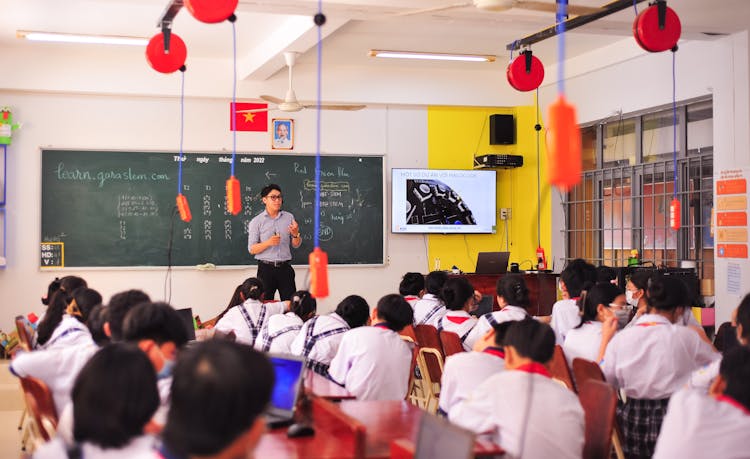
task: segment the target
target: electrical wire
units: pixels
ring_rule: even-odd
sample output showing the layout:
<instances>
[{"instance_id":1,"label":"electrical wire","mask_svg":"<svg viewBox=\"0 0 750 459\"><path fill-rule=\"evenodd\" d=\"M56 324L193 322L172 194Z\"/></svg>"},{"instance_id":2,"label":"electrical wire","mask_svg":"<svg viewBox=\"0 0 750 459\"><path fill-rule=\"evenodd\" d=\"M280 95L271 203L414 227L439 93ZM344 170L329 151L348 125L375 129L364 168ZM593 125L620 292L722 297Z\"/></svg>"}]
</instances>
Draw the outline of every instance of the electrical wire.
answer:
<instances>
[{"instance_id":1,"label":"electrical wire","mask_svg":"<svg viewBox=\"0 0 750 459\"><path fill-rule=\"evenodd\" d=\"M539 89L537 86L536 91L536 122L535 126L536 134L536 149L537 171L537 233L538 247L541 247L541 181L540 158L540 133L541 129L539 111Z\"/></svg>"},{"instance_id":2,"label":"electrical wire","mask_svg":"<svg viewBox=\"0 0 750 459\"><path fill-rule=\"evenodd\" d=\"M558 37L557 45L558 57L558 79L557 84L558 94L564 94L564 73L565 51L565 22L567 15L568 0L557 0L556 26Z\"/></svg>"},{"instance_id":3,"label":"electrical wire","mask_svg":"<svg viewBox=\"0 0 750 459\"><path fill-rule=\"evenodd\" d=\"M181 74L181 84L180 107L180 119L179 142L179 150L178 181L178 195L182 193L183 166L184 156L183 146L184 134L184 112L185 74L184 70Z\"/></svg>"},{"instance_id":4,"label":"electrical wire","mask_svg":"<svg viewBox=\"0 0 750 459\"><path fill-rule=\"evenodd\" d=\"M322 23L318 23L317 28L317 95L316 110L317 114L316 127L316 144L315 167L315 189L314 212L313 248L319 248L320 204L320 166L321 144L321 111L322 89ZM317 17L321 19L323 15L322 8L322 0L319 0Z\"/></svg>"},{"instance_id":5,"label":"electrical wire","mask_svg":"<svg viewBox=\"0 0 750 459\"><path fill-rule=\"evenodd\" d=\"M672 98L673 120L673 199L676 199L678 187L677 177L678 179L677 168L677 149L676 145L677 141L677 119L676 96L676 47L672 51Z\"/></svg>"},{"instance_id":6,"label":"electrical wire","mask_svg":"<svg viewBox=\"0 0 750 459\"><path fill-rule=\"evenodd\" d=\"M232 21L233 51L233 82L232 91L233 89L232 98L232 123L233 141L232 156L230 170L230 176L235 176L236 141L237 137L236 122L236 103L237 81L237 37L235 21Z\"/></svg>"}]
</instances>

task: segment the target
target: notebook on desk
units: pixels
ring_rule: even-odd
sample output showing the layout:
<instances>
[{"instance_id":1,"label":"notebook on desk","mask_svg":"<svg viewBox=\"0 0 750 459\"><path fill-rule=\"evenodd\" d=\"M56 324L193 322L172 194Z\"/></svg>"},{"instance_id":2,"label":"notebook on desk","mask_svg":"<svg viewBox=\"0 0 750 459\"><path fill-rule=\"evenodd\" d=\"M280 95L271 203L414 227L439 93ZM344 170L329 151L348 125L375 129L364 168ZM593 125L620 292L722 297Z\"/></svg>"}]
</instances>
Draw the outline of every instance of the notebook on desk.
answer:
<instances>
[{"instance_id":1,"label":"notebook on desk","mask_svg":"<svg viewBox=\"0 0 750 459\"><path fill-rule=\"evenodd\" d=\"M275 375L274 386L272 392L270 405L265 414L268 427L273 428L293 423L296 406L301 393L304 372L306 367L304 357L284 354L267 354L273 366Z\"/></svg>"},{"instance_id":2,"label":"notebook on desk","mask_svg":"<svg viewBox=\"0 0 750 459\"><path fill-rule=\"evenodd\" d=\"M417 437L414 459L468 459L473 457L473 453L475 437L474 433L459 427L440 417L426 413L421 416L419 429Z\"/></svg>"},{"instance_id":3,"label":"notebook on desk","mask_svg":"<svg viewBox=\"0 0 750 459\"><path fill-rule=\"evenodd\" d=\"M476 274L503 274L507 272L509 258L510 252L478 252L477 261L475 271Z\"/></svg>"}]
</instances>

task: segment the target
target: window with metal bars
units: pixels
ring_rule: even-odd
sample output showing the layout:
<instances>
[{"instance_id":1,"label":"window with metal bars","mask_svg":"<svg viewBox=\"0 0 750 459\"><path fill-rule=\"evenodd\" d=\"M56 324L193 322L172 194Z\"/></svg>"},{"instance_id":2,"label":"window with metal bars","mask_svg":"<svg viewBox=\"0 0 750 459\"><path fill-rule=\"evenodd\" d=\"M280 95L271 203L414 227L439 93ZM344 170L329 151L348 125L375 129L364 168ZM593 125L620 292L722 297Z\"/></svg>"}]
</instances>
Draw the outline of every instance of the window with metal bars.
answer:
<instances>
[{"instance_id":1,"label":"window with metal bars","mask_svg":"<svg viewBox=\"0 0 750 459\"><path fill-rule=\"evenodd\" d=\"M713 175L712 100L682 102L677 108L677 137L673 136L673 113L671 107L604 120L582 127L584 170L581 183L564 196L563 204L566 214L565 236L567 243L566 259L582 258L597 264L612 266L626 266L632 250L637 250L642 264L660 267L680 267L682 262L693 261L700 279L714 279L714 246L711 228L711 215L713 204ZM674 194L681 203L681 228L677 231L671 230L669 222L669 206ZM676 172L673 155L676 149Z\"/></svg>"}]
</instances>

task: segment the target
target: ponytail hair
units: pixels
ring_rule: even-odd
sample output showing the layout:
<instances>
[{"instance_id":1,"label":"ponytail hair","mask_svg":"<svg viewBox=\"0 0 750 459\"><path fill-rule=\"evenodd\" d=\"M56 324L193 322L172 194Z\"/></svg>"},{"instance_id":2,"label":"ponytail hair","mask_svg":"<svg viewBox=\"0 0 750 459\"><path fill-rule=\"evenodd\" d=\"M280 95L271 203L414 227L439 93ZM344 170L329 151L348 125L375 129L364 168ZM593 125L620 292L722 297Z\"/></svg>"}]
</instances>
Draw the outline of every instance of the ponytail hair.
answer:
<instances>
[{"instance_id":1,"label":"ponytail hair","mask_svg":"<svg viewBox=\"0 0 750 459\"><path fill-rule=\"evenodd\" d=\"M299 290L293 296L290 305L290 311L300 317L303 321L315 315L317 308L317 303L315 298L313 298L309 291L303 290Z\"/></svg>"},{"instance_id":2,"label":"ponytail hair","mask_svg":"<svg viewBox=\"0 0 750 459\"><path fill-rule=\"evenodd\" d=\"M599 283L591 287L587 290L582 291L578 304L579 308L582 312L581 321L575 328L580 328L586 321L596 321L598 305L602 304L606 306L613 302L615 298L623 293L621 289L615 285L607 282L608 283Z\"/></svg>"},{"instance_id":3,"label":"ponytail hair","mask_svg":"<svg viewBox=\"0 0 750 459\"><path fill-rule=\"evenodd\" d=\"M87 287L86 280L76 276L64 276L60 281L60 287L52 296L49 300L48 309L40 323L37 329L37 345L43 345L49 341L55 329L60 324L63 315L68 305L73 298L73 294L76 289L80 287Z\"/></svg>"},{"instance_id":4,"label":"ponytail hair","mask_svg":"<svg viewBox=\"0 0 750 459\"><path fill-rule=\"evenodd\" d=\"M85 324L88 320L91 310L96 306L102 304L102 296L98 291L84 287L80 287L73 292L73 299L75 302L73 316L83 323ZM72 301L67 304L70 305Z\"/></svg>"},{"instance_id":5,"label":"ponytail hair","mask_svg":"<svg viewBox=\"0 0 750 459\"><path fill-rule=\"evenodd\" d=\"M258 300L262 300L263 295L264 291L264 287L262 281L254 276L250 278L246 279L240 287L240 291L244 297L245 301L249 299Z\"/></svg>"},{"instance_id":6,"label":"ponytail hair","mask_svg":"<svg viewBox=\"0 0 750 459\"><path fill-rule=\"evenodd\" d=\"M529 291L522 276L517 274L508 274L497 280L496 289L497 296L502 297L508 305L518 306L526 309L530 307Z\"/></svg>"}]
</instances>

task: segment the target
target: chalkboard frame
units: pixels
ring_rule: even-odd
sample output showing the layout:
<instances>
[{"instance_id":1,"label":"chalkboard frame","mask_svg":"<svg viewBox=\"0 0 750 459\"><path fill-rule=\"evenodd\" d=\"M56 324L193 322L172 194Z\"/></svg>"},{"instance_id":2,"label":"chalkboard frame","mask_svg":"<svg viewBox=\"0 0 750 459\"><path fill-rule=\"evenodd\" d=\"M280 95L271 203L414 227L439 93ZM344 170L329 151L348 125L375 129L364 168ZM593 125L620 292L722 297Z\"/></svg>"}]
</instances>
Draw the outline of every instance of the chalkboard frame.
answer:
<instances>
[{"instance_id":1,"label":"chalkboard frame","mask_svg":"<svg viewBox=\"0 0 750 459\"><path fill-rule=\"evenodd\" d=\"M329 264L329 268L374 267L381 267L387 265L387 216L387 168L385 155L372 154L322 153L323 158L338 158L351 159L368 158L379 159L381 191L377 205L380 205L381 235L376 262L334 263ZM218 264L208 266L175 264L171 266L164 264L100 265L71 265L65 262L60 266L43 266L40 259L39 271L48 271L103 270L161 270L168 268L179 270L202 270L209 269L226 270L253 269L257 267L257 261L249 254L250 260L247 264ZM111 153L180 155L177 151L160 149L106 149L44 146L39 148L40 156L40 170L43 165L43 153L47 151L81 153ZM305 158L314 160L315 154L309 153L266 151L243 151L237 153L237 161L243 156L261 156L276 157ZM202 155L231 156L231 152L215 150L210 151L202 150L184 150L185 155ZM43 229L44 222L43 209L40 202L39 215L40 225ZM40 246L54 241L48 241L42 240L42 230L37 233ZM44 200L44 179L40 183L40 200ZM301 267L308 267L307 263L293 262L294 266ZM304 256L305 261L309 252L305 249ZM229 164L226 164L227 176L229 173ZM173 217L179 222L179 216ZM195 206L191 203L191 209ZM175 162L175 172L177 166Z\"/></svg>"}]
</instances>

